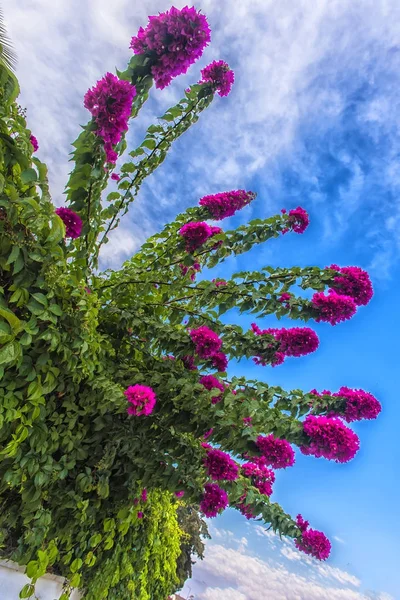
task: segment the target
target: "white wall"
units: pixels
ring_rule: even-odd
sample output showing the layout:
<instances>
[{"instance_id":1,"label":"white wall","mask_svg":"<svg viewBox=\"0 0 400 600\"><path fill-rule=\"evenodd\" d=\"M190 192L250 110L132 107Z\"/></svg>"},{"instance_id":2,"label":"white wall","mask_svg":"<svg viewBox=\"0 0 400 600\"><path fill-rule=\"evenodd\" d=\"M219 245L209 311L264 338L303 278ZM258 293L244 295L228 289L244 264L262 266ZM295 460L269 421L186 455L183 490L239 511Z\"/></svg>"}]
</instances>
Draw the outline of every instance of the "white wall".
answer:
<instances>
[{"instance_id":1,"label":"white wall","mask_svg":"<svg viewBox=\"0 0 400 600\"><path fill-rule=\"evenodd\" d=\"M24 574L24 568L10 561L0 561L0 600L19 600L19 592L29 580ZM36 597L40 600L57 600L62 593L63 578L55 575L46 575L38 580L36 584ZM79 600L80 596L76 591L71 596L71 600Z\"/></svg>"}]
</instances>

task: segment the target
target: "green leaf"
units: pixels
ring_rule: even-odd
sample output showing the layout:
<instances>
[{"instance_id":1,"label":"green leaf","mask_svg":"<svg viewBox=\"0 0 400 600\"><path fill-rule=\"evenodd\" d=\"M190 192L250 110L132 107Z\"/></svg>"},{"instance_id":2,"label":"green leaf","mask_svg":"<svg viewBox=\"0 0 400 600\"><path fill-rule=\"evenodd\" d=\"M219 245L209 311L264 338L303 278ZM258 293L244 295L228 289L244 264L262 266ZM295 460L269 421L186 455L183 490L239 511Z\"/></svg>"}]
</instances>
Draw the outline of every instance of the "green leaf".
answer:
<instances>
[{"instance_id":1,"label":"green leaf","mask_svg":"<svg viewBox=\"0 0 400 600\"><path fill-rule=\"evenodd\" d=\"M48 304L48 303L47 299L45 295L41 293L36 293L32 294L32 296L35 300L47 308Z\"/></svg>"},{"instance_id":2,"label":"green leaf","mask_svg":"<svg viewBox=\"0 0 400 600\"><path fill-rule=\"evenodd\" d=\"M14 313L6 308L0 307L0 316L7 320L11 327L14 333L17 333L22 330L23 326L23 323L14 314Z\"/></svg>"},{"instance_id":3,"label":"green leaf","mask_svg":"<svg viewBox=\"0 0 400 600\"><path fill-rule=\"evenodd\" d=\"M156 141L152 138L146 138L141 145L143 147L145 147L151 150L154 150L156 147Z\"/></svg>"},{"instance_id":4,"label":"green leaf","mask_svg":"<svg viewBox=\"0 0 400 600\"><path fill-rule=\"evenodd\" d=\"M23 171L22 172L20 177L24 185L37 181L37 174L34 168L29 168Z\"/></svg>"},{"instance_id":5,"label":"green leaf","mask_svg":"<svg viewBox=\"0 0 400 600\"><path fill-rule=\"evenodd\" d=\"M19 598L24 599L29 598L34 594L35 588L33 584L26 584L22 589L19 594Z\"/></svg>"},{"instance_id":6,"label":"green leaf","mask_svg":"<svg viewBox=\"0 0 400 600\"><path fill-rule=\"evenodd\" d=\"M65 225L61 219L58 215L54 214L52 218L52 223L50 232L45 242L52 243L56 243L62 240L65 236Z\"/></svg>"},{"instance_id":7,"label":"green leaf","mask_svg":"<svg viewBox=\"0 0 400 600\"><path fill-rule=\"evenodd\" d=\"M49 306L49 310L54 314L57 316L62 316L63 314L62 308L58 305L56 304L52 304Z\"/></svg>"},{"instance_id":8,"label":"green leaf","mask_svg":"<svg viewBox=\"0 0 400 600\"><path fill-rule=\"evenodd\" d=\"M20 252L20 248L17 246L13 246L12 250L10 254L6 263L8 265L12 264L13 263L17 260L18 257Z\"/></svg>"},{"instance_id":9,"label":"green leaf","mask_svg":"<svg viewBox=\"0 0 400 600\"><path fill-rule=\"evenodd\" d=\"M38 561L30 561L27 566L26 569L26 574L30 579L34 579L38 573L39 571L39 565Z\"/></svg>"},{"instance_id":10,"label":"green leaf","mask_svg":"<svg viewBox=\"0 0 400 600\"><path fill-rule=\"evenodd\" d=\"M76 573L82 566L83 565L83 561L79 558L76 558L72 563L70 567L70 569L72 573Z\"/></svg>"},{"instance_id":11,"label":"green leaf","mask_svg":"<svg viewBox=\"0 0 400 600\"><path fill-rule=\"evenodd\" d=\"M21 354L21 347L17 342L13 341L6 344L0 351L0 364L8 364L18 359Z\"/></svg>"}]
</instances>

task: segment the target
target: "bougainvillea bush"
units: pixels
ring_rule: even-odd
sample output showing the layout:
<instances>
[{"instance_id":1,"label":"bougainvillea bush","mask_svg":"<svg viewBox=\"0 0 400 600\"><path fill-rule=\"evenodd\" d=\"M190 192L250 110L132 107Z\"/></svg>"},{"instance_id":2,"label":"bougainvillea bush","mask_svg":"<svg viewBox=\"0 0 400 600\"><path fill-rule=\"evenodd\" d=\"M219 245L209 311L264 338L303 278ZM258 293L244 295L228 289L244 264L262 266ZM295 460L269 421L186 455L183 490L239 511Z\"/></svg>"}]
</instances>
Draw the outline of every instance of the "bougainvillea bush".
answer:
<instances>
[{"instance_id":1,"label":"bougainvillea bush","mask_svg":"<svg viewBox=\"0 0 400 600\"><path fill-rule=\"evenodd\" d=\"M0 277L0 507L0 553L26 566L31 581L20 594L29 598L38 577L50 569L69 579L62 600L77 586L87 599L116 598L165 599L178 583L175 571L181 533L175 511L180 504L198 505L205 516L214 517L230 505L249 519L260 518L277 533L293 538L297 548L319 559L327 559L331 546L324 533L313 530L301 515L293 518L270 498L278 471L294 466L296 445L303 454L345 463L356 455L360 440L348 424L356 420L377 418L380 403L369 392L343 387L336 391L286 391L263 382L227 375L228 362L252 358L263 376L287 360L295 360L319 349L318 336L303 322L315 321L335 325L352 317L372 296L372 285L366 271L352 266L273 268L236 273L230 280L201 278L201 272L281 235L299 235L299 243L307 243L308 213L301 207L288 207L277 214L229 230L223 221L256 200L251 190L212 191L150 239L117 271L101 271L100 251L139 192L142 182L161 165L174 141L193 125L217 95L227 96L234 82L234 72L220 59L203 69L198 82L185 90L182 99L149 128L141 145L128 151L125 137L154 85L161 90L199 58L211 37L206 17L193 8L173 9L155 17L130 40L133 54L125 71L105 74L85 95L84 104L90 119L73 145L72 169L63 198L51 201L45 165L40 161L40 144L15 101L19 90L15 78L3 67L1 72ZM220 317L232 309L255 316L250 330L221 322ZM263 329L258 319L273 314L296 320L294 327Z\"/></svg>"}]
</instances>

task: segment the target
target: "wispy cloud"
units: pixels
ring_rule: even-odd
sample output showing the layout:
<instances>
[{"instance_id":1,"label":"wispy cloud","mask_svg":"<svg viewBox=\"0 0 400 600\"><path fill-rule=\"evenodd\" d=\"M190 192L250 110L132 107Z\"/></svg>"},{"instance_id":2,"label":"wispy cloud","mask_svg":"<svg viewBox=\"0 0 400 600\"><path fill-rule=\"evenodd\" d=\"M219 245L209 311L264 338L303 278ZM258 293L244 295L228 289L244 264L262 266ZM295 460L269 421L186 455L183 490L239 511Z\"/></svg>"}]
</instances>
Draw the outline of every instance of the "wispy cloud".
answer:
<instances>
[{"instance_id":1,"label":"wispy cloud","mask_svg":"<svg viewBox=\"0 0 400 600\"><path fill-rule=\"evenodd\" d=\"M218 99L193 133L181 140L160 171L144 189L140 201L148 212L153 232L180 209L195 203L200 195L234 187L256 186L260 194L258 210L264 214L281 207L283 198L290 203L301 202L316 212L327 244L333 244L350 229L371 247L370 265L377 274L388 276L397 253L377 237L398 243L398 229L386 224L385 217L389 209L394 218L399 218L397 161L399 124L399 69L400 5L395 1L352 0L351 4L336 0L300 1L244 0L240 2L201 0L195 4L207 14L213 30L213 41L199 64L167 90L155 93L144 117L148 120L178 98L184 86L198 77L201 66L218 56L228 59L236 73L236 83L229 99ZM82 106L82 97L88 87L107 70L123 66L129 57L129 39L151 14L169 7L165 0L146 0L133 8L128 0L58 3L55 10L53 0L19 1L5 0L5 9L8 25L19 55L19 74L23 90L21 102L28 107L29 123L40 139L42 156L49 164L55 202L60 205L67 171L68 144L79 131L78 124L89 118ZM137 207L133 207L126 221L137 223ZM131 127L133 139L138 133L136 122ZM181 152L186 161L178 160Z\"/></svg>"},{"instance_id":2,"label":"wispy cloud","mask_svg":"<svg viewBox=\"0 0 400 600\"><path fill-rule=\"evenodd\" d=\"M266 554L273 548L273 556L262 559L258 555L250 554L245 544L233 542L230 535L219 536L218 542L207 544L206 558L196 565L193 579L187 582L183 593L193 592L197 600L211 600L223 598L227 600L256 600L267 597L276 600L334 600L395 600L387 594L378 594L364 593L360 591L361 580L343 570L321 563L309 557L302 555L288 543L282 542L275 535L268 532ZM274 537L280 551L277 555ZM262 535L261 528L257 527L257 531Z\"/></svg>"}]
</instances>

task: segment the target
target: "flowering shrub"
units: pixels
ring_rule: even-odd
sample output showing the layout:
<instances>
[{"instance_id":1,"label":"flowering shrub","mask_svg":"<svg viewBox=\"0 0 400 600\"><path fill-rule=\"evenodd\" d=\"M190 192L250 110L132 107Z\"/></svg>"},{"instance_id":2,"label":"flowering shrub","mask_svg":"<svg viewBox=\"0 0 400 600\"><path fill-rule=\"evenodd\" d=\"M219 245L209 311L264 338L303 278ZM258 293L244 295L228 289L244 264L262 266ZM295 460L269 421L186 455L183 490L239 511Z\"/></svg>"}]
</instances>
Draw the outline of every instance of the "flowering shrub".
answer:
<instances>
[{"instance_id":1,"label":"flowering shrub","mask_svg":"<svg viewBox=\"0 0 400 600\"><path fill-rule=\"evenodd\" d=\"M81 234L83 224L80 216L73 211L67 208L60 207L54 211L62 220L65 226L66 236L74 239L78 238Z\"/></svg>"},{"instance_id":2,"label":"flowering shrub","mask_svg":"<svg viewBox=\"0 0 400 600\"><path fill-rule=\"evenodd\" d=\"M265 436L258 436L256 443L264 459L266 464L271 466L276 469L285 468L293 465L295 461L294 451L290 445L286 440L277 438L272 434Z\"/></svg>"},{"instance_id":3,"label":"flowering shrub","mask_svg":"<svg viewBox=\"0 0 400 600\"><path fill-rule=\"evenodd\" d=\"M66 206L56 209L51 200L46 167L32 152L34 145L25 118L17 110L18 83L0 64L1 106L0 170L4 181L0 201L0 555L24 564L31 581L22 593L32 597L37 578L52 569L69 579L61 600L67 600L73 587L80 588L86 600L135 597L162 600L174 590L181 532L176 521L176 507L198 505L205 516L213 517L229 506L295 540L299 549L325 560L330 548L322 533L304 527L270 499L276 470L294 465L294 447L309 455L345 462L353 458L360 444L357 435L342 422L375 418L382 407L370 393L343 387L335 394L284 390L263 382L230 375L230 362L253 358L259 365L276 367L288 358L298 358L316 351L320 341L311 327L263 328L257 321L249 332L229 322L229 311L250 312L256 319L274 315L304 322L312 320L338 322L373 295L368 275L354 267L263 268L261 272L241 271L227 280L194 280L193 276L287 232L304 233L310 219L306 211L300 207L223 231L206 221L230 217L256 197L243 189L206 196L151 238L117 271L101 270L100 252L136 197L145 178L161 166L173 143L196 122L218 92L223 96L232 77L224 65L206 67L202 82L187 88L183 98L148 129L141 144L124 156L129 119L137 116L148 97L154 80L161 89L198 58L209 39L208 22L194 9L171 10L153 18L132 40L133 55L125 71L106 75L83 100L93 116L73 144L73 168L66 186ZM305 299L298 289L315 292L314 300ZM117 158L121 163L117 173L110 172Z\"/></svg>"},{"instance_id":4,"label":"flowering shrub","mask_svg":"<svg viewBox=\"0 0 400 600\"><path fill-rule=\"evenodd\" d=\"M201 71L202 80L198 83L202 84L206 83L210 84L213 91L218 93L222 97L228 95L234 82L234 74L227 63L221 60L219 61L214 61Z\"/></svg>"},{"instance_id":5,"label":"flowering shrub","mask_svg":"<svg viewBox=\"0 0 400 600\"><path fill-rule=\"evenodd\" d=\"M357 305L367 305L373 296L373 290L371 281L367 272L358 267L340 267L336 265L332 265L328 268L338 272L342 275L337 275L332 282L331 287L343 294L352 298Z\"/></svg>"},{"instance_id":6,"label":"flowering shrub","mask_svg":"<svg viewBox=\"0 0 400 600\"><path fill-rule=\"evenodd\" d=\"M220 220L234 215L239 210L240 210L252 201L256 195L252 192L247 192L243 190L237 190L235 191L226 192L205 196L199 200L199 205L207 208L208 216L216 220Z\"/></svg>"},{"instance_id":7,"label":"flowering shrub","mask_svg":"<svg viewBox=\"0 0 400 600\"><path fill-rule=\"evenodd\" d=\"M115 163L119 154L112 147L120 142L122 134L128 130L128 121L130 117L133 99L136 94L136 89L130 82L121 80L111 73L107 73L92 89L89 89L84 98L84 105L91 113L94 119L96 126L95 134L103 140L107 163Z\"/></svg>"},{"instance_id":8,"label":"flowering shrub","mask_svg":"<svg viewBox=\"0 0 400 600\"><path fill-rule=\"evenodd\" d=\"M144 415L149 415L153 412L156 402L156 396L153 390L149 387L141 385L134 385L127 388L124 393L130 405L127 409L128 414L137 416Z\"/></svg>"},{"instance_id":9,"label":"flowering shrub","mask_svg":"<svg viewBox=\"0 0 400 600\"><path fill-rule=\"evenodd\" d=\"M318 292L313 295L311 301L318 314L315 320L318 322L322 321L335 325L343 321L350 319L356 313L356 305L352 297L339 294L333 290L329 290L328 296L322 292Z\"/></svg>"},{"instance_id":10,"label":"flowering shrub","mask_svg":"<svg viewBox=\"0 0 400 600\"><path fill-rule=\"evenodd\" d=\"M305 420L303 425L304 433L310 438L310 442L305 446L300 447L303 454L321 457L343 463L347 462L354 457L359 448L359 441L358 437L352 430L345 426L339 418L335 418L320 416L308 415Z\"/></svg>"},{"instance_id":11,"label":"flowering shrub","mask_svg":"<svg viewBox=\"0 0 400 600\"><path fill-rule=\"evenodd\" d=\"M218 449L211 449L207 449L207 455L204 461L208 476L213 480L220 480L233 481L238 478L239 468L237 464L231 459L229 455Z\"/></svg>"},{"instance_id":12,"label":"flowering shrub","mask_svg":"<svg viewBox=\"0 0 400 600\"><path fill-rule=\"evenodd\" d=\"M204 493L202 499L200 503L200 508L206 517L214 517L221 512L227 507L229 503L228 496L225 490L221 489L217 484L206 484L204 488Z\"/></svg>"},{"instance_id":13,"label":"flowering shrub","mask_svg":"<svg viewBox=\"0 0 400 600\"><path fill-rule=\"evenodd\" d=\"M169 10L156 16L149 17L149 24L144 30L141 26L137 35L132 38L130 47L134 50L135 54L145 55L149 57L151 64L151 72L158 88L162 89L168 85L174 77L186 73L190 65L200 57L205 47L210 42L210 30L206 18L193 8L186 7L180 10L173 7Z\"/></svg>"},{"instance_id":14,"label":"flowering shrub","mask_svg":"<svg viewBox=\"0 0 400 600\"><path fill-rule=\"evenodd\" d=\"M295 540L295 544L298 549L320 560L326 560L329 556L331 548L331 545L327 537L322 532L309 528L308 522L303 520L302 516L298 514L296 521L302 533L301 538Z\"/></svg>"}]
</instances>

